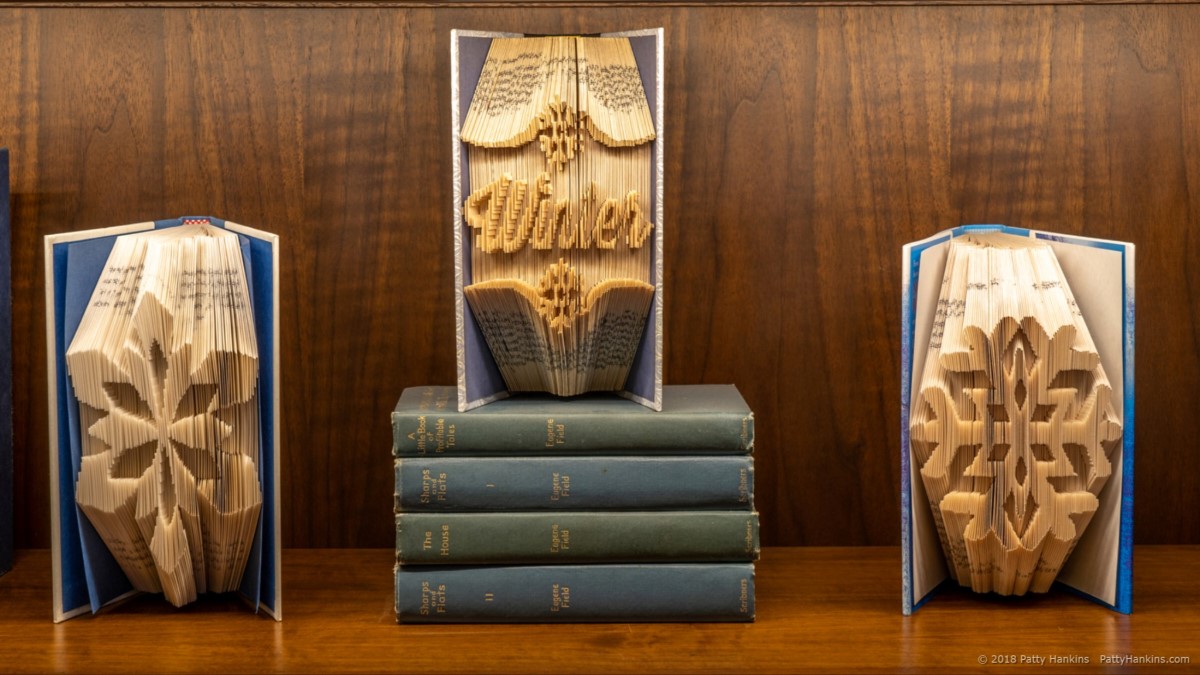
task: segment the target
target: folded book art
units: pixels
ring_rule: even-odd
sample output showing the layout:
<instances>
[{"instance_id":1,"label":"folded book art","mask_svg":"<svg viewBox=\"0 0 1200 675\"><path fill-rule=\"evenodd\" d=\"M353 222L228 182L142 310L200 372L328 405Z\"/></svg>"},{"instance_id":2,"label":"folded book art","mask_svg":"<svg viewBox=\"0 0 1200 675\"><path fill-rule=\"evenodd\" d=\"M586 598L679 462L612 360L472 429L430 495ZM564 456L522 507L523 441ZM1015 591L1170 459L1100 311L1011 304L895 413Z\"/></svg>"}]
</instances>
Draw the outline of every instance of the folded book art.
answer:
<instances>
[{"instance_id":1,"label":"folded book art","mask_svg":"<svg viewBox=\"0 0 1200 675\"><path fill-rule=\"evenodd\" d=\"M1132 443L1127 428L1132 422L1132 245L1003 228L969 227L909 246L906 302L905 445L906 611L919 603L934 580L950 579L976 591L1010 595L1047 591L1057 579L1124 612L1129 606L1129 553L1124 542L1131 527Z\"/></svg>"},{"instance_id":2,"label":"folded book art","mask_svg":"<svg viewBox=\"0 0 1200 675\"><path fill-rule=\"evenodd\" d=\"M199 593L236 591L278 619L278 533L275 380L275 236L209 218L189 218L47 238L51 345L51 407L59 416L52 428L52 464L55 471L55 618L62 619L91 606L92 611L133 591L160 593L176 607L194 601Z\"/></svg>"},{"instance_id":3,"label":"folded book art","mask_svg":"<svg viewBox=\"0 0 1200 675\"><path fill-rule=\"evenodd\" d=\"M661 30L597 37L526 37L457 31L453 34L455 140L455 222L460 410L473 407L516 391L542 391L565 397L592 391L616 391L656 408L661 406Z\"/></svg>"}]
</instances>

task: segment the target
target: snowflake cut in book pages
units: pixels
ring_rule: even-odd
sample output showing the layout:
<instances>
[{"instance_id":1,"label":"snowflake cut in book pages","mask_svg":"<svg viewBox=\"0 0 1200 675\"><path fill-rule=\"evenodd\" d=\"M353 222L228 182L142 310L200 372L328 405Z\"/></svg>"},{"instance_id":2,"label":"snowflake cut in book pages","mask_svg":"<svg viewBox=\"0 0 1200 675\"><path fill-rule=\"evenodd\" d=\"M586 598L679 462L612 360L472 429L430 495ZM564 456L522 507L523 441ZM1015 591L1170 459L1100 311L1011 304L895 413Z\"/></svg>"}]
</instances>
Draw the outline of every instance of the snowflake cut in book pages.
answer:
<instances>
[{"instance_id":1,"label":"snowflake cut in book pages","mask_svg":"<svg viewBox=\"0 0 1200 675\"><path fill-rule=\"evenodd\" d=\"M493 39L460 133L467 148L471 191L462 208L471 240L471 281L463 291L509 390L572 395L595 390L618 390L625 384L653 298L649 237L655 225L650 221L651 151L655 130L630 43L626 38L547 37Z\"/></svg>"},{"instance_id":2,"label":"snowflake cut in book pages","mask_svg":"<svg viewBox=\"0 0 1200 675\"><path fill-rule=\"evenodd\" d=\"M913 459L920 472L952 577L978 592L992 591L1003 595L1046 592L1097 510L1101 491L1112 472L1110 458L1121 437L1122 425L1112 401L1112 390L1087 327L1050 246L1032 239L1002 234L985 234L951 240L929 348L910 422Z\"/></svg>"},{"instance_id":3,"label":"snowflake cut in book pages","mask_svg":"<svg viewBox=\"0 0 1200 675\"><path fill-rule=\"evenodd\" d=\"M238 589L256 529L262 500L258 469L257 350L251 306L238 236L200 221L181 226L118 237L65 358L80 410L83 456L76 487L76 502L137 590L162 593L176 607L193 601L199 591L223 592Z\"/></svg>"}]
</instances>

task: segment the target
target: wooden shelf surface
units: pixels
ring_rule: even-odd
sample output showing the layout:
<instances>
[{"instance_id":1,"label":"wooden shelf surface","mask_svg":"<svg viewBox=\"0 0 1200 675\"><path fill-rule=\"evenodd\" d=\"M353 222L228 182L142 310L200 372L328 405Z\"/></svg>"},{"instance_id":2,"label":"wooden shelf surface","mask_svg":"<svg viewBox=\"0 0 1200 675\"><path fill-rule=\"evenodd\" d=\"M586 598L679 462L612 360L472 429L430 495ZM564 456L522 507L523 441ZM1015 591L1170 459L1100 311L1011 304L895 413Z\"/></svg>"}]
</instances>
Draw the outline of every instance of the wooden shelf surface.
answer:
<instances>
[{"instance_id":1,"label":"wooden shelf surface","mask_svg":"<svg viewBox=\"0 0 1200 675\"><path fill-rule=\"evenodd\" d=\"M757 568L757 622L749 624L396 625L393 610L392 551L383 549L284 550L284 622L254 615L237 600L209 597L178 611L156 596L143 596L96 616L83 616L55 626L50 619L50 558L47 550L19 550L14 570L0 579L0 672L395 672L418 673L489 672L540 673L751 672L755 673L1025 670L1033 664L979 665L979 658L1088 657L1088 664L1042 664L1061 673L1114 668L1100 659L1112 655L1136 656L1144 661L1185 657L1188 664L1149 663L1119 671L1190 672L1200 667L1200 547L1138 547L1135 554L1134 615L1124 616L1066 592L1016 599L974 595L954 589L941 592L910 618L901 616L898 548L767 548Z\"/></svg>"}]
</instances>

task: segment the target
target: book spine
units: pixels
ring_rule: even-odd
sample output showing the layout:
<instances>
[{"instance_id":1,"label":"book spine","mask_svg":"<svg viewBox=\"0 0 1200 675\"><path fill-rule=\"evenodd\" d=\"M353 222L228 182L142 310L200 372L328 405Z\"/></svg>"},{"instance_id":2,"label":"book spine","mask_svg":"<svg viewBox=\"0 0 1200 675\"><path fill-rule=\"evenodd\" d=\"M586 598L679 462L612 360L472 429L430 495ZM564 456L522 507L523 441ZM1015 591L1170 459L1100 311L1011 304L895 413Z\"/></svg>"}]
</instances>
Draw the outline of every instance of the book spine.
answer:
<instances>
[{"instance_id":1,"label":"book spine","mask_svg":"<svg viewBox=\"0 0 1200 675\"><path fill-rule=\"evenodd\" d=\"M580 509L752 509L753 463L751 456L629 457L555 457L539 458L502 458L486 457L464 458L400 458L395 460L395 511L575 510Z\"/></svg>"},{"instance_id":2,"label":"book spine","mask_svg":"<svg viewBox=\"0 0 1200 675\"><path fill-rule=\"evenodd\" d=\"M755 613L754 569L752 564L706 564L499 566L458 568L396 566L395 603L398 623L670 621L753 621Z\"/></svg>"},{"instance_id":3,"label":"book spine","mask_svg":"<svg viewBox=\"0 0 1200 675\"><path fill-rule=\"evenodd\" d=\"M756 560L759 552L758 514L750 511L554 512L446 513L397 513L397 562L404 564L494 564L620 562L736 562Z\"/></svg>"},{"instance_id":4,"label":"book spine","mask_svg":"<svg viewBox=\"0 0 1200 675\"><path fill-rule=\"evenodd\" d=\"M537 414L477 415L448 411L426 414L393 411L391 419L393 428L393 455L398 456L499 455L556 455L564 453L627 454L681 453L686 454L749 454L753 449L754 427L753 413L672 414L667 412L626 416L600 413L576 413L555 417Z\"/></svg>"},{"instance_id":5,"label":"book spine","mask_svg":"<svg viewBox=\"0 0 1200 675\"><path fill-rule=\"evenodd\" d=\"M9 154L7 149L0 147L0 576L12 568L14 537L13 501L13 406L12 293L11 223L9 210L10 192Z\"/></svg>"}]
</instances>

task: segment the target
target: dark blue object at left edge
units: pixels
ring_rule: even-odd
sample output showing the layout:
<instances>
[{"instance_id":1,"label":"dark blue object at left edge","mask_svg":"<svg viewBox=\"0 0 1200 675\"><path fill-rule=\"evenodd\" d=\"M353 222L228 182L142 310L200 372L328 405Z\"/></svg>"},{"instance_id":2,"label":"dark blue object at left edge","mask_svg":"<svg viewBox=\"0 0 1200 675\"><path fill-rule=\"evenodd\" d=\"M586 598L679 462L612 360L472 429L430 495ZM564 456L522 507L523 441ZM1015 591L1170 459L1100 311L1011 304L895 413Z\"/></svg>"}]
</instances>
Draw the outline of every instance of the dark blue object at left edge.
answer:
<instances>
[{"instance_id":1,"label":"dark blue object at left edge","mask_svg":"<svg viewBox=\"0 0 1200 675\"><path fill-rule=\"evenodd\" d=\"M10 192L9 151L0 147L0 576L12 568L14 536L12 429L12 402L11 247Z\"/></svg>"}]
</instances>

